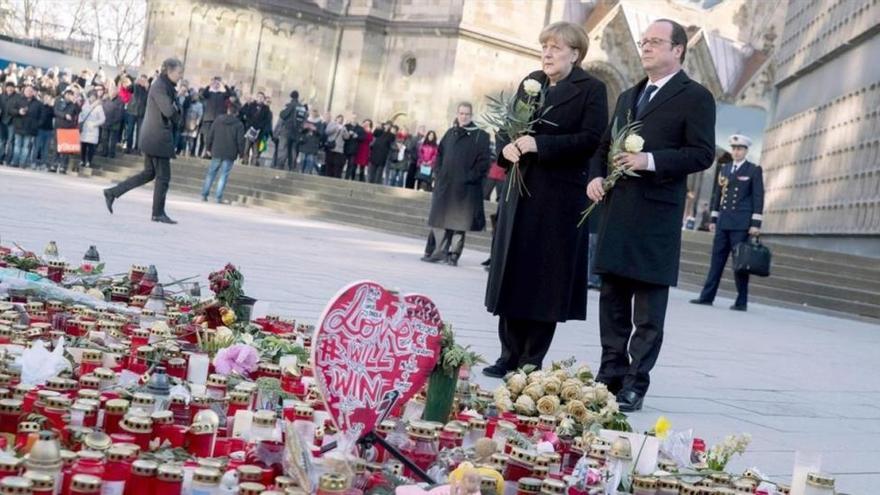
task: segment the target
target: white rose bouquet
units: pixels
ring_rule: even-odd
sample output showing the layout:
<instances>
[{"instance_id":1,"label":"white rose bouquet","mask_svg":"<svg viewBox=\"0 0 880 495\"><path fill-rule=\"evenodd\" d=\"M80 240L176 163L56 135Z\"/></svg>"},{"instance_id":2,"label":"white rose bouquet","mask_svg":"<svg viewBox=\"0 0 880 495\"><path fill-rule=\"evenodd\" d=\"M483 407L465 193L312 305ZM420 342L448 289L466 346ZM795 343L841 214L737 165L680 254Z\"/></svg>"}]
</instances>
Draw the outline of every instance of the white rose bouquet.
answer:
<instances>
[{"instance_id":1,"label":"white rose bouquet","mask_svg":"<svg viewBox=\"0 0 880 495\"><path fill-rule=\"evenodd\" d=\"M512 142L523 136L534 134L534 126L540 123L556 125L544 119L551 106L544 107L546 92L539 81L529 78L522 83L524 98L515 93L507 97L503 91L498 97L487 96L488 104L488 110L481 116L485 126L495 132L503 134ZM522 173L519 167L519 161L512 165L509 174L506 201L510 200L510 193L514 188L520 194L529 194L523 180Z\"/></svg>"},{"instance_id":2,"label":"white rose bouquet","mask_svg":"<svg viewBox=\"0 0 880 495\"><path fill-rule=\"evenodd\" d=\"M617 166L614 162L613 157L622 152L637 153L642 151L644 144L644 140L638 133L642 125L641 121L632 121L628 111L626 124L622 128L618 128L619 120L615 119L611 135L611 143L608 155L608 173L602 183L603 189L606 193L614 187L619 179L625 176L638 177L638 174L627 168ZM597 204L593 203L583 212L578 227L583 225Z\"/></svg>"},{"instance_id":3,"label":"white rose bouquet","mask_svg":"<svg viewBox=\"0 0 880 495\"><path fill-rule=\"evenodd\" d=\"M535 370L530 365L507 375L500 386L493 393L494 402L497 409L504 412L515 412L521 415L534 416L538 415L553 416L560 420L558 434L568 434L569 430L577 432L587 431L591 428L600 427L624 431L632 431L625 415L620 412L614 396L610 394L604 385L595 381L589 367L585 365L578 366L573 358L565 361L553 363L551 369ZM562 426L566 419L570 419L568 428Z\"/></svg>"}]
</instances>

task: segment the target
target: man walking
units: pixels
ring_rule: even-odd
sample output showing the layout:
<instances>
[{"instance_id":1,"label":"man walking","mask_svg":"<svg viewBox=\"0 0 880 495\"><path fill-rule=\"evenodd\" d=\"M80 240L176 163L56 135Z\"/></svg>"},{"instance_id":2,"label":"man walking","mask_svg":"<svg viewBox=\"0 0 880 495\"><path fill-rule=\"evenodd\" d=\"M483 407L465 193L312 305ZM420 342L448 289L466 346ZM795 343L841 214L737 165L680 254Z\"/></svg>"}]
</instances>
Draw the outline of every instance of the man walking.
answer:
<instances>
[{"instance_id":1,"label":"man walking","mask_svg":"<svg viewBox=\"0 0 880 495\"><path fill-rule=\"evenodd\" d=\"M727 259L734 246L760 234L764 197L763 175L761 167L745 159L752 140L746 136L737 134L730 137L729 143L732 149L733 162L724 165L718 176L718 180L713 192L709 230L715 233L709 272L702 291L699 298L689 301L694 304L712 305L717 292ZM747 311L749 273L734 273L737 296L735 303L729 309L737 311Z\"/></svg>"},{"instance_id":2,"label":"man walking","mask_svg":"<svg viewBox=\"0 0 880 495\"><path fill-rule=\"evenodd\" d=\"M143 185L155 179L151 221L172 224L178 223L168 217L165 211L166 196L170 181L170 158L174 156L173 128L181 124L181 112L177 105L175 87L183 72L182 62L175 58L169 58L163 62L160 74L150 87L148 96L143 130L140 134L140 147L145 159L144 171L127 179L114 187L103 190L107 208L112 215L114 201L130 190Z\"/></svg>"},{"instance_id":3,"label":"man walking","mask_svg":"<svg viewBox=\"0 0 880 495\"><path fill-rule=\"evenodd\" d=\"M592 162L587 192L592 201L606 200L599 227L595 271L602 276L599 317L602 351L601 365L597 378L616 394L621 411L628 412L640 410L650 383L650 372L657 360L662 343L669 288L677 284L681 242L681 221L685 207L688 175L709 168L714 152L715 101L708 90L688 77L682 69L688 41L687 33L680 24L661 18L649 25L640 42L642 65L648 77L618 97L612 120L595 155L607 157L611 142L611 128L625 125L629 116L642 123L640 134L645 144L643 152L618 154L612 158L616 165L633 171L639 176L623 178L606 194L601 183L607 174L607 161L600 159Z\"/></svg>"},{"instance_id":4,"label":"man walking","mask_svg":"<svg viewBox=\"0 0 880 495\"><path fill-rule=\"evenodd\" d=\"M472 122L473 112L471 103L465 102L458 105L456 121L453 127L446 132L439 144L435 170L436 181L428 223L431 228L422 261L433 263L444 261L452 266L456 266L464 248L466 231L482 231L486 225L482 194L482 183L491 162L490 137Z\"/></svg>"}]
</instances>

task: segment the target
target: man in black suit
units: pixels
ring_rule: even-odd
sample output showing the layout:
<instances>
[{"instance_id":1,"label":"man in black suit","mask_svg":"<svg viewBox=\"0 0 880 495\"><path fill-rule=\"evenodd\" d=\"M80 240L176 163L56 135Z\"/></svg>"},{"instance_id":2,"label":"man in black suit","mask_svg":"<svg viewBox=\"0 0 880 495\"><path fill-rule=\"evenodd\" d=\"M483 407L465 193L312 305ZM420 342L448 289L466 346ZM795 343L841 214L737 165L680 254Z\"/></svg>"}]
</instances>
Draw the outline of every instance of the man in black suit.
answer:
<instances>
[{"instance_id":1,"label":"man in black suit","mask_svg":"<svg viewBox=\"0 0 880 495\"><path fill-rule=\"evenodd\" d=\"M662 18L649 26L640 42L642 64L648 77L622 94L618 99L611 126L606 131L591 167L587 194L592 201L604 201L596 255L596 272L602 275L600 294L600 332L603 352L598 377L615 394L622 411L640 410L650 382L649 373L657 360L662 342L669 287L677 284L681 242L681 226L687 191L687 175L707 169L712 164L714 151L715 102L710 92L682 72L688 39L683 26ZM607 158L614 121L622 127L629 118L643 122L639 134L644 140L643 151L636 153L620 153L612 158L616 166L625 167L637 173L639 177L624 177L609 193L604 191L602 182L607 173Z\"/></svg>"},{"instance_id":2,"label":"man in black suit","mask_svg":"<svg viewBox=\"0 0 880 495\"><path fill-rule=\"evenodd\" d=\"M734 246L760 234L764 197L763 176L761 167L745 159L752 141L747 136L736 134L730 137L733 159L732 163L724 165L718 176L716 186L713 191L709 230L715 233L710 268L702 291L699 298L689 301L694 304L712 305L717 292L726 262ZM729 309L737 311L747 311L749 273L734 273L737 296L735 303Z\"/></svg>"},{"instance_id":3,"label":"man in black suit","mask_svg":"<svg viewBox=\"0 0 880 495\"><path fill-rule=\"evenodd\" d=\"M107 210L112 214L114 201L132 189L139 187L155 179L152 209L152 221L168 224L178 223L166 215L165 209L166 197L171 175L170 160L174 155L173 129L180 124L181 112L176 99L176 86L183 73L183 63L174 57L163 61L161 73L153 82L148 93L142 132L140 130L139 143L145 159L143 171L110 188L103 190Z\"/></svg>"}]
</instances>

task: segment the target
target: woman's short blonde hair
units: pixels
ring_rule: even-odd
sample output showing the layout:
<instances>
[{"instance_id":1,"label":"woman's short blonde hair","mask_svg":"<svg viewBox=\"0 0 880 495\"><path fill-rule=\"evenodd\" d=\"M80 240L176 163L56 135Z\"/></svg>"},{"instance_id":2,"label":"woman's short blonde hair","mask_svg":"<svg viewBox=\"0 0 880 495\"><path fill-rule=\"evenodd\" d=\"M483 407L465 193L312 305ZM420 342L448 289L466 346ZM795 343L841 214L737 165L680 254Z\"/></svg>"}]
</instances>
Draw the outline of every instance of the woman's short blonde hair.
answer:
<instances>
[{"instance_id":1,"label":"woman's short blonde hair","mask_svg":"<svg viewBox=\"0 0 880 495\"><path fill-rule=\"evenodd\" d=\"M558 42L562 42L571 48L578 50L578 57L574 65L580 65L587 53L589 45L589 38L584 28L580 25L564 21L560 21L548 25L540 32L539 41L542 45L548 40L553 39Z\"/></svg>"}]
</instances>

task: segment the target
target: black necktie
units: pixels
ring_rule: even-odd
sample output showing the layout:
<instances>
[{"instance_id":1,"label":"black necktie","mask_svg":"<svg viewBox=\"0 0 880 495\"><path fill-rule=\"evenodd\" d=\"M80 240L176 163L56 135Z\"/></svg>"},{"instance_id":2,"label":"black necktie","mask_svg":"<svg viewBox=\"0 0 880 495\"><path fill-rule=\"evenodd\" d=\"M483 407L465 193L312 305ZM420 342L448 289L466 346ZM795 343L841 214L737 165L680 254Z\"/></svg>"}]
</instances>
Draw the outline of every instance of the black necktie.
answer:
<instances>
[{"instance_id":1,"label":"black necktie","mask_svg":"<svg viewBox=\"0 0 880 495\"><path fill-rule=\"evenodd\" d=\"M637 104L636 109L636 119L639 119L647 106L649 104L651 95L658 89L655 85L649 83L644 90Z\"/></svg>"}]
</instances>

